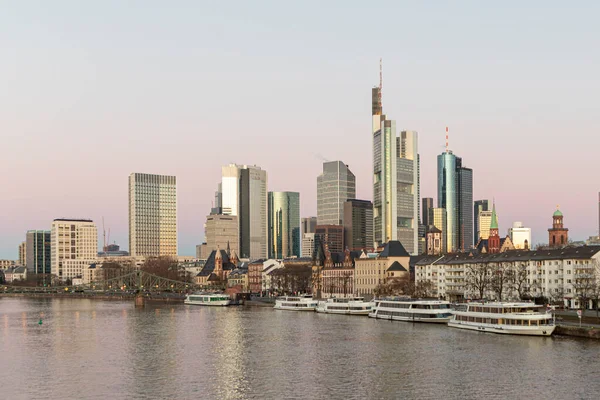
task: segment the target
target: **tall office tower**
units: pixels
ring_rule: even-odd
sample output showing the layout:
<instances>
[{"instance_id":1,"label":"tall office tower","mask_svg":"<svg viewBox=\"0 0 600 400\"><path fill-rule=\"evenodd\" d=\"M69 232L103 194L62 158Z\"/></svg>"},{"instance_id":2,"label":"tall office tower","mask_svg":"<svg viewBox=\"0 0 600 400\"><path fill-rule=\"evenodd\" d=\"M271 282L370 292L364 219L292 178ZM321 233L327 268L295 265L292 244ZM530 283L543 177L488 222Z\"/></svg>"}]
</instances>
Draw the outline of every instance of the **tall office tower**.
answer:
<instances>
[{"instance_id":1,"label":"tall office tower","mask_svg":"<svg viewBox=\"0 0 600 400\"><path fill-rule=\"evenodd\" d=\"M433 225L431 221L429 216L430 214L430 209L434 208L434 203L433 198L422 198L422 224L425 226Z\"/></svg>"},{"instance_id":2,"label":"tall office tower","mask_svg":"<svg viewBox=\"0 0 600 400\"><path fill-rule=\"evenodd\" d=\"M92 220L84 219L55 219L52 224L51 229L51 273L56 276L62 281L82 276L83 270L91 264L96 262L98 249L97 228L95 224Z\"/></svg>"},{"instance_id":3,"label":"tall office tower","mask_svg":"<svg viewBox=\"0 0 600 400\"><path fill-rule=\"evenodd\" d=\"M326 246L331 253L337 253L344 252L345 248L344 243L344 227L340 225L317 225L314 238L315 242L315 249L322 245L324 249Z\"/></svg>"},{"instance_id":4,"label":"tall office tower","mask_svg":"<svg viewBox=\"0 0 600 400\"><path fill-rule=\"evenodd\" d=\"M438 156L438 208L446 208L447 216L447 248L449 252L464 251L468 250L472 247L473 233L473 216L472 212L473 202L473 173L471 169L462 166L462 159L454 155L451 150L447 150Z\"/></svg>"},{"instance_id":5,"label":"tall office tower","mask_svg":"<svg viewBox=\"0 0 600 400\"><path fill-rule=\"evenodd\" d=\"M132 173L129 177L129 249L131 257L151 257L166 256L177 257L177 199L176 180L175 176L158 175L141 173Z\"/></svg>"},{"instance_id":6,"label":"tall office tower","mask_svg":"<svg viewBox=\"0 0 600 400\"><path fill-rule=\"evenodd\" d=\"M206 217L205 232L206 251L210 254L210 252L217 249L234 251L239 255L239 231L238 218L237 216L217 214L211 214ZM205 255L201 253L200 256Z\"/></svg>"},{"instance_id":7,"label":"tall office tower","mask_svg":"<svg viewBox=\"0 0 600 400\"><path fill-rule=\"evenodd\" d=\"M31 230L26 232L26 248L28 249L26 257L26 264L28 273L39 274L51 274L51 231L35 230Z\"/></svg>"},{"instance_id":8,"label":"tall office tower","mask_svg":"<svg viewBox=\"0 0 600 400\"><path fill-rule=\"evenodd\" d=\"M301 218L301 232L302 234L309 233L314 233L317 223L317 217L303 217L305 218Z\"/></svg>"},{"instance_id":9,"label":"tall office tower","mask_svg":"<svg viewBox=\"0 0 600 400\"><path fill-rule=\"evenodd\" d=\"M473 237L474 239L473 227L473 170L462 166L462 159L457 160L458 192L458 203L459 207L458 211L459 247L459 251L469 251L473 246Z\"/></svg>"},{"instance_id":10,"label":"tall office tower","mask_svg":"<svg viewBox=\"0 0 600 400\"><path fill-rule=\"evenodd\" d=\"M477 230L478 236L476 243L481 239L485 240L489 238L492 218L492 211L488 210L486 211L482 211L479 213Z\"/></svg>"},{"instance_id":11,"label":"tall office tower","mask_svg":"<svg viewBox=\"0 0 600 400\"><path fill-rule=\"evenodd\" d=\"M256 166L230 164L222 168L222 210L223 214L238 216L239 232L240 258L259 259L264 259L268 257L268 217L267 172Z\"/></svg>"},{"instance_id":12,"label":"tall office tower","mask_svg":"<svg viewBox=\"0 0 600 400\"><path fill-rule=\"evenodd\" d=\"M345 237L345 246L352 250L359 250L372 248L374 244L373 235L373 205L371 201L351 199L344 203L344 225Z\"/></svg>"},{"instance_id":13,"label":"tall office tower","mask_svg":"<svg viewBox=\"0 0 600 400\"><path fill-rule=\"evenodd\" d=\"M479 216L482 211L489 211L489 200L478 200L474 202L473 224L474 228L474 239L473 244L474 242L475 246L481 237L480 228Z\"/></svg>"},{"instance_id":14,"label":"tall office tower","mask_svg":"<svg viewBox=\"0 0 600 400\"><path fill-rule=\"evenodd\" d=\"M317 177L317 221L319 225L339 225L343 224L343 207L345 200L356 198L356 181L354 175L342 161L323 162L323 173Z\"/></svg>"},{"instance_id":15,"label":"tall office tower","mask_svg":"<svg viewBox=\"0 0 600 400\"><path fill-rule=\"evenodd\" d=\"M222 214L222 183L219 183L218 186L217 190L215 193L215 197L214 201L213 206L211 209L211 214L213 215Z\"/></svg>"},{"instance_id":16,"label":"tall office tower","mask_svg":"<svg viewBox=\"0 0 600 400\"><path fill-rule=\"evenodd\" d=\"M26 242L27 241L23 242L19 245L19 265L22 266L26 266Z\"/></svg>"},{"instance_id":17,"label":"tall office tower","mask_svg":"<svg viewBox=\"0 0 600 400\"><path fill-rule=\"evenodd\" d=\"M599 227L598 235L600 238L600 191L599 193L599 215L598 213L599 217L599 224L598 229Z\"/></svg>"},{"instance_id":18,"label":"tall office tower","mask_svg":"<svg viewBox=\"0 0 600 400\"><path fill-rule=\"evenodd\" d=\"M268 192L268 206L269 216L268 220L269 230L269 258L281 259L285 258L301 256L300 212L300 194L296 192Z\"/></svg>"},{"instance_id":19,"label":"tall office tower","mask_svg":"<svg viewBox=\"0 0 600 400\"><path fill-rule=\"evenodd\" d=\"M389 120L382 113L381 93L382 89L381 85L372 89L372 127L373 143L374 227L374 239L376 244L380 245L391 240L399 240L410 254L417 254L418 248L419 194L420 194L419 175L418 134L412 131L403 131L397 137L395 121Z\"/></svg>"},{"instance_id":20,"label":"tall office tower","mask_svg":"<svg viewBox=\"0 0 600 400\"><path fill-rule=\"evenodd\" d=\"M431 223L430 225L434 226L442 232L442 252L445 253L448 251L447 244L447 228L448 230L447 221L447 211L443 208L432 208L429 210L429 214L428 218Z\"/></svg>"},{"instance_id":21,"label":"tall office tower","mask_svg":"<svg viewBox=\"0 0 600 400\"><path fill-rule=\"evenodd\" d=\"M315 233L313 232L311 233L304 233L302 237L302 243L301 256L304 257L312 258L315 247Z\"/></svg>"}]
</instances>

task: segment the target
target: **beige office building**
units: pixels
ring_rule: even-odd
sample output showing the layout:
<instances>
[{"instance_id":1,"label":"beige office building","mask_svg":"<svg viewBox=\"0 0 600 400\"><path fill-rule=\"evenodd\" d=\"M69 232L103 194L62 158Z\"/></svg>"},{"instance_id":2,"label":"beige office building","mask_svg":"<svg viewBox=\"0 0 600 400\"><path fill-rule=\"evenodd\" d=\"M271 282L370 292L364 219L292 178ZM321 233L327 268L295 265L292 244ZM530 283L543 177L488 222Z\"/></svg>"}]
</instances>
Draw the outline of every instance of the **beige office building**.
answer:
<instances>
[{"instance_id":1,"label":"beige office building","mask_svg":"<svg viewBox=\"0 0 600 400\"><path fill-rule=\"evenodd\" d=\"M442 232L442 252L445 253L447 252L447 231L448 227L447 220L447 214L446 209L442 208L429 208L429 219L430 223Z\"/></svg>"},{"instance_id":2,"label":"beige office building","mask_svg":"<svg viewBox=\"0 0 600 400\"><path fill-rule=\"evenodd\" d=\"M98 250L97 228L95 224L92 220L84 219L55 219L52 224L51 231L51 273L56 276L62 281L79 277L82 277L83 271L91 264L96 262Z\"/></svg>"},{"instance_id":3,"label":"beige office building","mask_svg":"<svg viewBox=\"0 0 600 400\"><path fill-rule=\"evenodd\" d=\"M129 250L132 257L142 256L147 257L170 256L177 257L177 199L176 176L157 175L141 173L132 173L129 177Z\"/></svg>"},{"instance_id":4,"label":"beige office building","mask_svg":"<svg viewBox=\"0 0 600 400\"><path fill-rule=\"evenodd\" d=\"M492 217L492 211L480 211L479 216L479 220L478 218L479 225L477 229L479 233L479 239L488 239L490 235L490 229Z\"/></svg>"},{"instance_id":5,"label":"beige office building","mask_svg":"<svg viewBox=\"0 0 600 400\"><path fill-rule=\"evenodd\" d=\"M21 266L25 266L26 264L26 248L27 250L26 242L22 242L19 246L19 265Z\"/></svg>"},{"instance_id":6,"label":"beige office building","mask_svg":"<svg viewBox=\"0 0 600 400\"><path fill-rule=\"evenodd\" d=\"M239 254L239 242L238 217L233 215L220 215L208 215L206 220L205 229L205 235L207 254L204 254L207 258L211 251L216 249L227 250L227 248Z\"/></svg>"}]
</instances>

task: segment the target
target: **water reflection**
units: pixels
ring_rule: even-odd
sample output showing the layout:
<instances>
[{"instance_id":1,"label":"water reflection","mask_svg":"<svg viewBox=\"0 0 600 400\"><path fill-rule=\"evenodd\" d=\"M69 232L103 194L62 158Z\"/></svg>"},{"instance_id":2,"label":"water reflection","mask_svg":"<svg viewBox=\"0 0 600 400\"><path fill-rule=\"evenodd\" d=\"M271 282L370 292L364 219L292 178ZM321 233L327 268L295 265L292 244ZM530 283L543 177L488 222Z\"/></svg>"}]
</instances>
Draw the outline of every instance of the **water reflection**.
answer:
<instances>
[{"instance_id":1,"label":"water reflection","mask_svg":"<svg viewBox=\"0 0 600 400\"><path fill-rule=\"evenodd\" d=\"M366 318L288 312L262 308L206 308L194 306L152 304L137 310L131 302L106 302L89 300L0 298L0 378L3 383L1 398L65 398L179 398L235 399L256 398L415 398L594 398L600 386L596 378L600 343L566 338L527 338L484 334L435 326L373 320ZM39 316L43 318L43 325L38 325Z\"/></svg>"}]
</instances>

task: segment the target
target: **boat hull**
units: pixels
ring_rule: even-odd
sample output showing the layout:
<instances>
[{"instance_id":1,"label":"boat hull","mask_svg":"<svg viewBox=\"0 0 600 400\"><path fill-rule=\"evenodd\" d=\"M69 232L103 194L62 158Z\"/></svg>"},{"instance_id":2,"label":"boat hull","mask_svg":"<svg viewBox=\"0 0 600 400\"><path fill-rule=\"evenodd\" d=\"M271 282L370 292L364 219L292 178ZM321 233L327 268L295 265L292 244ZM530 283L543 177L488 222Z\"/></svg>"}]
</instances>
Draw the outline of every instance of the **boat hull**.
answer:
<instances>
[{"instance_id":1,"label":"boat hull","mask_svg":"<svg viewBox=\"0 0 600 400\"><path fill-rule=\"evenodd\" d=\"M551 336L555 329L555 325L537 326L533 327L517 326L503 326L484 324L473 324L462 322L450 321L447 326L454 328L470 330L482 332L513 335L536 336Z\"/></svg>"},{"instance_id":2,"label":"boat hull","mask_svg":"<svg viewBox=\"0 0 600 400\"><path fill-rule=\"evenodd\" d=\"M292 307L276 305L275 304L274 309L280 310L299 311L312 311L314 312L316 307Z\"/></svg>"},{"instance_id":3,"label":"boat hull","mask_svg":"<svg viewBox=\"0 0 600 400\"><path fill-rule=\"evenodd\" d=\"M232 300L226 300L207 302L203 302L186 300L185 299L184 304L192 305L207 306L228 306L232 304Z\"/></svg>"},{"instance_id":4,"label":"boat hull","mask_svg":"<svg viewBox=\"0 0 600 400\"><path fill-rule=\"evenodd\" d=\"M348 315L360 315L364 316L368 315L372 311L370 310L329 310L325 308L319 307L317 307L315 311L319 313L331 314Z\"/></svg>"},{"instance_id":5,"label":"boat hull","mask_svg":"<svg viewBox=\"0 0 600 400\"><path fill-rule=\"evenodd\" d=\"M423 318L416 315L416 313L414 317L393 316L387 315L378 315L374 313L370 313L369 317L377 319L397 321L412 322L428 323L447 324L452 317L448 317L430 318L429 317Z\"/></svg>"}]
</instances>

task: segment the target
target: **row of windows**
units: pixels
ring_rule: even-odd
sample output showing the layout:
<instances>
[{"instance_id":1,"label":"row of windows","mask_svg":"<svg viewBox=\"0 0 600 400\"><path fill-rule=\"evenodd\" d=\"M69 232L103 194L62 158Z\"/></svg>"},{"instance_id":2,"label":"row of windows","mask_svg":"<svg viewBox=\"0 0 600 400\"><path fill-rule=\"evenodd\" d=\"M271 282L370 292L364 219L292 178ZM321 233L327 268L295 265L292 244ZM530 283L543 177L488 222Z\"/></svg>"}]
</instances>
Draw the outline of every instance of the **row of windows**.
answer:
<instances>
[{"instance_id":1,"label":"row of windows","mask_svg":"<svg viewBox=\"0 0 600 400\"><path fill-rule=\"evenodd\" d=\"M455 320L459 321L500 325L528 326L542 326L551 324L549 320L531 320L509 319L482 318L469 316L460 315L455 316Z\"/></svg>"}]
</instances>

